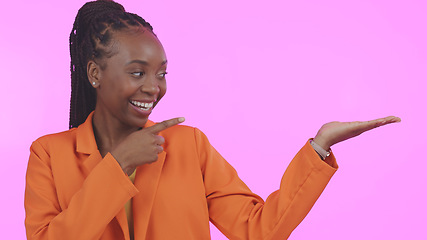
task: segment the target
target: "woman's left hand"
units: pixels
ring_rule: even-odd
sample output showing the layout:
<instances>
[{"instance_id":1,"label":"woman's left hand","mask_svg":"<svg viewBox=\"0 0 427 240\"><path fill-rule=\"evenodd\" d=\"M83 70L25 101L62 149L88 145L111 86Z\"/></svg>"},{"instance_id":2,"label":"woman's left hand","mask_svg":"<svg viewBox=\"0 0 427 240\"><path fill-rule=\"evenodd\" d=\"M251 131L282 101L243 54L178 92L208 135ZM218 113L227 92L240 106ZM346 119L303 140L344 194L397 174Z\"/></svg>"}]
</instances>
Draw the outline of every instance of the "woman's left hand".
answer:
<instances>
[{"instance_id":1,"label":"woman's left hand","mask_svg":"<svg viewBox=\"0 0 427 240\"><path fill-rule=\"evenodd\" d=\"M360 121L350 122L332 122L324 124L320 129L317 134L313 141L319 145L324 149L327 150L333 145L339 142L352 138L372 129L385 125L392 123L400 122L401 120L400 118L393 116L382 118L369 121L365 121L361 122Z\"/></svg>"}]
</instances>

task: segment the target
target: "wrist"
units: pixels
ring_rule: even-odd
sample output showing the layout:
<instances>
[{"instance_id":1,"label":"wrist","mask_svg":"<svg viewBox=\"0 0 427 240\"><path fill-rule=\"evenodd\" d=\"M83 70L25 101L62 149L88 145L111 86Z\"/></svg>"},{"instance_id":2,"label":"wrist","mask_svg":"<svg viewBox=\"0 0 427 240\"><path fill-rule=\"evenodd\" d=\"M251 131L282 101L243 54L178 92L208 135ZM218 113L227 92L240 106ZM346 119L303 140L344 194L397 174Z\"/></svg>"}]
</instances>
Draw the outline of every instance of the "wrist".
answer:
<instances>
[{"instance_id":1,"label":"wrist","mask_svg":"<svg viewBox=\"0 0 427 240\"><path fill-rule=\"evenodd\" d=\"M135 170L135 168L129 168L131 167L127 168L124 169L123 167L122 169L124 173L128 176L132 175L132 174Z\"/></svg>"},{"instance_id":2,"label":"wrist","mask_svg":"<svg viewBox=\"0 0 427 240\"><path fill-rule=\"evenodd\" d=\"M314 140L310 140L310 143L314 150L315 150L322 160L325 160L331 153L329 148L326 150L315 142Z\"/></svg>"},{"instance_id":3,"label":"wrist","mask_svg":"<svg viewBox=\"0 0 427 240\"><path fill-rule=\"evenodd\" d=\"M327 151L329 150L331 146L324 138L317 136L312 140L315 143L323 149Z\"/></svg>"},{"instance_id":4,"label":"wrist","mask_svg":"<svg viewBox=\"0 0 427 240\"><path fill-rule=\"evenodd\" d=\"M124 159L123 157L119 157L120 155L113 151L109 153L115 158L115 159L120 166L124 173L129 176L132 174L135 169L135 167L127 163L129 162L122 159Z\"/></svg>"}]
</instances>

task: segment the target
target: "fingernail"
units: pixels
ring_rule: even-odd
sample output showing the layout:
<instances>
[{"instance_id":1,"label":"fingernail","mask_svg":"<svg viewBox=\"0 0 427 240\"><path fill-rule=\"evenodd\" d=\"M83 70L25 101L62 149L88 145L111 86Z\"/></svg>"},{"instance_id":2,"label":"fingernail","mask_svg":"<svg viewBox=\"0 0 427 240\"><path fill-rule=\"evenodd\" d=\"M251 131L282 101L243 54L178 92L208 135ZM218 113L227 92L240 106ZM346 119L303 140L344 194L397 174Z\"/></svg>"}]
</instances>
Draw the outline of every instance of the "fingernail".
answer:
<instances>
[{"instance_id":1,"label":"fingernail","mask_svg":"<svg viewBox=\"0 0 427 240\"><path fill-rule=\"evenodd\" d=\"M181 117L179 118L178 119L179 122L184 122L185 120L185 118L183 117Z\"/></svg>"}]
</instances>

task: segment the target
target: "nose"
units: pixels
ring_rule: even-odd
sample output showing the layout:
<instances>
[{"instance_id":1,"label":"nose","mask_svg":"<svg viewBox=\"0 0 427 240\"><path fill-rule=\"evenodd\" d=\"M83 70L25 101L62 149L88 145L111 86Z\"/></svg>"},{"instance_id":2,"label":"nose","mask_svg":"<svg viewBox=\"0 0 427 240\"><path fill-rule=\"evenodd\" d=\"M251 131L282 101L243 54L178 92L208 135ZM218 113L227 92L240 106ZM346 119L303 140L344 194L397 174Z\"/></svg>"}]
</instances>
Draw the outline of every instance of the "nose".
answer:
<instances>
[{"instance_id":1,"label":"nose","mask_svg":"<svg viewBox=\"0 0 427 240\"><path fill-rule=\"evenodd\" d=\"M157 96L160 91L160 89L158 81L155 77L147 77L143 83L141 87L141 91L144 93L154 96Z\"/></svg>"}]
</instances>

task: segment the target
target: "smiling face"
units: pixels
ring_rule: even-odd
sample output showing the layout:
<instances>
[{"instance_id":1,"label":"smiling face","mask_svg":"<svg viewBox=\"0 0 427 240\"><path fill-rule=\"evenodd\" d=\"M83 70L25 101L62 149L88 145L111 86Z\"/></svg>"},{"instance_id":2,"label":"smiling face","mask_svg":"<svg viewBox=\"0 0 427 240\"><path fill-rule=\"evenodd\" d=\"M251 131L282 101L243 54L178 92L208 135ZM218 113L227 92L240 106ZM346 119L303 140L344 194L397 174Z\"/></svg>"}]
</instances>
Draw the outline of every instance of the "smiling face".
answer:
<instances>
[{"instance_id":1,"label":"smiling face","mask_svg":"<svg viewBox=\"0 0 427 240\"><path fill-rule=\"evenodd\" d=\"M166 76L167 59L163 48L157 37L144 28L140 27L123 30L113 33L113 40L111 45L112 57L101 59L97 65L94 61L88 63L88 70L89 80L97 90L97 100L95 113L102 117L107 124L113 124L120 128L138 128L144 126L153 108L166 93Z\"/></svg>"}]
</instances>

